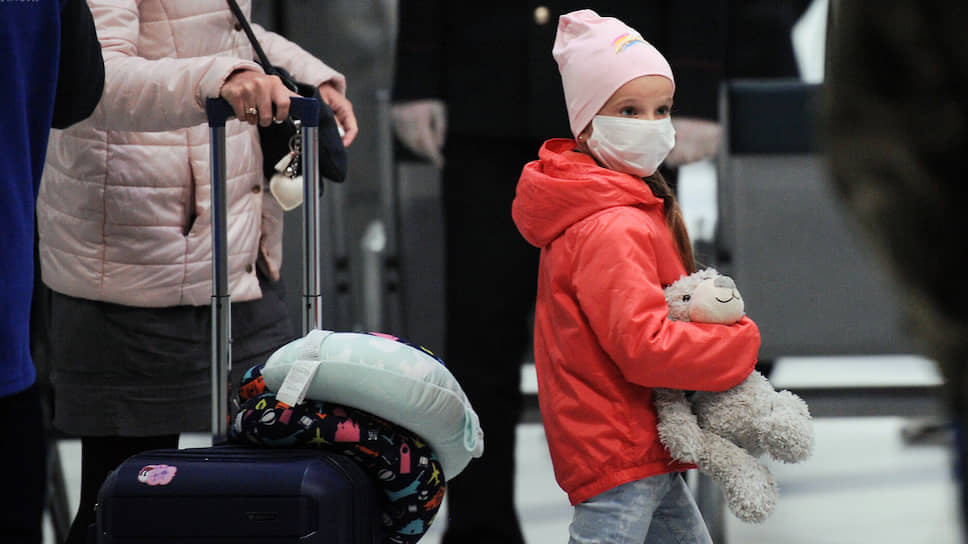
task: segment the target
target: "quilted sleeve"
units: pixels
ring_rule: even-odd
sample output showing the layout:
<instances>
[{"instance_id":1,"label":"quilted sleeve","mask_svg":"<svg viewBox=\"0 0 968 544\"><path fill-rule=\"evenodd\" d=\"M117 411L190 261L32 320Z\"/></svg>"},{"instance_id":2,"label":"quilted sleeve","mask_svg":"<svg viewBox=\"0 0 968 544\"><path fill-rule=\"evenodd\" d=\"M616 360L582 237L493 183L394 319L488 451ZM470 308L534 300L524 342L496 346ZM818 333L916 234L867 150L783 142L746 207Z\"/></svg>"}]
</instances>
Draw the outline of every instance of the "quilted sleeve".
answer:
<instances>
[{"instance_id":1,"label":"quilted sleeve","mask_svg":"<svg viewBox=\"0 0 968 544\"><path fill-rule=\"evenodd\" d=\"M760 343L759 330L749 317L733 325L704 324L669 320L665 299L656 264L655 240L657 235L648 224L625 221L599 221L588 227L576 248L573 281L578 302L601 346L629 382L646 387L718 391L728 389L742 382L754 368Z\"/></svg>"},{"instance_id":2,"label":"quilted sleeve","mask_svg":"<svg viewBox=\"0 0 968 544\"><path fill-rule=\"evenodd\" d=\"M205 56L193 58L166 58L150 59L140 55L137 47L139 32L139 9L137 0L89 0L102 50L105 68L105 83L102 98L89 121L95 127L110 130L137 131L163 131L200 125L206 121L204 106L205 98L217 96L225 80L233 71L242 69L261 70L255 62L227 56Z\"/></svg>"}]
</instances>

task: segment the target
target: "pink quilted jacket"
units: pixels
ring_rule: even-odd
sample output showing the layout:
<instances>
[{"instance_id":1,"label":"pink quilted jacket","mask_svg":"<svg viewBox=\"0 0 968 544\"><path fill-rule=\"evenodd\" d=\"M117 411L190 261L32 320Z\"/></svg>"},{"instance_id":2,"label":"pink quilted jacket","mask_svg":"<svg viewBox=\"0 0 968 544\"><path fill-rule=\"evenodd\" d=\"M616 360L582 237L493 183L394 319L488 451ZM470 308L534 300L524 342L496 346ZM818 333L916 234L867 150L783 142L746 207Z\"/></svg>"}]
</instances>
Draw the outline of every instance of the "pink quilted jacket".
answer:
<instances>
[{"instance_id":1,"label":"pink quilted jacket","mask_svg":"<svg viewBox=\"0 0 968 544\"><path fill-rule=\"evenodd\" d=\"M209 138L204 109L205 98L217 96L224 81L236 69L260 70L248 41L223 0L88 0L94 16L105 62L106 79L103 97L92 117L68 130L52 132L37 209L43 281L54 290L71 296L135 306L208 305L211 293L211 255ZM282 210L264 188L257 128L234 120L227 122L227 180L230 291L234 301L244 301L261 297L254 268L261 266L275 279L281 266ZM252 25L269 58L288 69L298 79L318 85L329 80L345 93L345 78L286 39ZM241 8L249 14L250 1L240 0Z\"/></svg>"}]
</instances>

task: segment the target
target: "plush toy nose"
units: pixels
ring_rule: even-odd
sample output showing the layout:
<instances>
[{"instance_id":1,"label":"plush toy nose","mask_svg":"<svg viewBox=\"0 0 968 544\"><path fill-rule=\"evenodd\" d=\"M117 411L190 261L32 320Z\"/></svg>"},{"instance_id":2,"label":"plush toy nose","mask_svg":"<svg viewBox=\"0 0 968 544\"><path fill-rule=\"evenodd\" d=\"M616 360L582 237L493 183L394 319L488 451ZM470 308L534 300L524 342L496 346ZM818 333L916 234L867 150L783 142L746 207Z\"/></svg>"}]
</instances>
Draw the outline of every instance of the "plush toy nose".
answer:
<instances>
[{"instance_id":1,"label":"plush toy nose","mask_svg":"<svg viewBox=\"0 0 968 544\"><path fill-rule=\"evenodd\" d=\"M714 286L718 288L722 288L735 289L735 282L730 277L726 276L719 276L714 279Z\"/></svg>"}]
</instances>

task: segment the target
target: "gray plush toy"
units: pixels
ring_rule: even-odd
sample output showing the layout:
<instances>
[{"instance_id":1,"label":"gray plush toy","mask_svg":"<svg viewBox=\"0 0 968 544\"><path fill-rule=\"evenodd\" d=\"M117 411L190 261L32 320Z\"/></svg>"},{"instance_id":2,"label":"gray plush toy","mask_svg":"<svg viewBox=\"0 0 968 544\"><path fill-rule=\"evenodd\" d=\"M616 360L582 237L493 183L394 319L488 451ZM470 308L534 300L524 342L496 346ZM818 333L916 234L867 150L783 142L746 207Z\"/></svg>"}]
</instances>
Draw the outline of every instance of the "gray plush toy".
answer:
<instances>
[{"instance_id":1,"label":"gray plush toy","mask_svg":"<svg viewBox=\"0 0 968 544\"><path fill-rule=\"evenodd\" d=\"M681 390L654 388L654 401L658 415L659 438L677 460L695 464L721 487L730 510L740 519L747 522L763 522L772 512L778 499L778 488L772 473L757 458L765 452L778 461L793 463L806 459L812 452L814 437L809 411L804 401L788 391L777 392L763 375L755 370L744 382L725 392L696 392L690 398ZM732 324L744 316L744 304L732 279L710 268L685 276L665 289L669 319L709 323Z\"/></svg>"}]
</instances>

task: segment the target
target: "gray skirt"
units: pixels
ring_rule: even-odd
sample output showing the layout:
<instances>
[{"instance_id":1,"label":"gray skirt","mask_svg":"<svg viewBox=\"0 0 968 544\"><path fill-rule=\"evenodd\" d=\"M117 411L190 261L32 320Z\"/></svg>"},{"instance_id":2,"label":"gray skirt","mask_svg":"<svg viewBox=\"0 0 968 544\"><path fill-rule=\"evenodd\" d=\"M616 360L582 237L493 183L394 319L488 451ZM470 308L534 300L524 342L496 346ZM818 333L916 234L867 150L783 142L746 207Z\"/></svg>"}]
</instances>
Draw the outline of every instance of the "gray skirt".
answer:
<instances>
[{"instance_id":1,"label":"gray skirt","mask_svg":"<svg viewBox=\"0 0 968 544\"><path fill-rule=\"evenodd\" d=\"M50 303L50 361L54 400L54 425L60 430L74 436L144 436L211 431L211 309L207 306L183 306L160 308L134 307L87 300L52 292ZM261 299L232 304L232 383L237 385L242 374L252 366L264 362L273 351L295 337L286 309L284 288L281 282L271 282L259 277L264 294Z\"/></svg>"}]
</instances>

